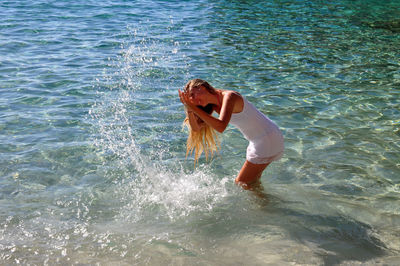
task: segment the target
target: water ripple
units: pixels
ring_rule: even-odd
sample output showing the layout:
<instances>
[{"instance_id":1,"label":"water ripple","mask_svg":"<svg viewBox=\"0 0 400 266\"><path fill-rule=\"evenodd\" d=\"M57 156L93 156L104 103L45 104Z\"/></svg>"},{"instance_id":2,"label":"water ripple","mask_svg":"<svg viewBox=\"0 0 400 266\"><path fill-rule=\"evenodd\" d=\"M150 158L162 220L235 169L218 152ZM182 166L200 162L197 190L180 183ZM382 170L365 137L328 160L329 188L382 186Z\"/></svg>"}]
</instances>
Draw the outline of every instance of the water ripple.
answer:
<instances>
[{"instance_id":1,"label":"water ripple","mask_svg":"<svg viewBox=\"0 0 400 266\"><path fill-rule=\"evenodd\" d=\"M395 27L400 8L398 1L337 1L326 3L315 1L203 1L73 1L1 1L0 6L0 253L0 264L91 264L102 263L155 265L170 264L259 264L399 264L399 208L400 90L399 35ZM199 169L193 170L192 159L185 160L185 132L181 130L183 110L175 91L195 76L206 79L217 88L238 90L279 125L285 134L286 151L283 159L269 166L262 179L265 188L263 200L234 186L233 179L243 162L247 143L236 129L229 127L222 137L222 152L207 164L202 157Z\"/></svg>"}]
</instances>

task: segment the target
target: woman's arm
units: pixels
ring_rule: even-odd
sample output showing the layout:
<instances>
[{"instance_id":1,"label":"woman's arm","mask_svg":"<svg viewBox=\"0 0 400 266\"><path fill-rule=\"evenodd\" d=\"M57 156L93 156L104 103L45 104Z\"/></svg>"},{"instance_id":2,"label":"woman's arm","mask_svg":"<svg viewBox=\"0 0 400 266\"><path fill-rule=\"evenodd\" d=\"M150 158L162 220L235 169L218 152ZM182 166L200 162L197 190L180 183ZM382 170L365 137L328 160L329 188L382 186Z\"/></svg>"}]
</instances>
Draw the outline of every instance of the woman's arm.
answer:
<instances>
[{"instance_id":1,"label":"woman's arm","mask_svg":"<svg viewBox=\"0 0 400 266\"><path fill-rule=\"evenodd\" d=\"M186 110L186 111L190 126L191 126L192 130L196 131L200 131L204 126L204 122L197 116L196 116L194 112L189 110Z\"/></svg>"},{"instance_id":2,"label":"woman's arm","mask_svg":"<svg viewBox=\"0 0 400 266\"><path fill-rule=\"evenodd\" d=\"M186 94L179 91L182 102L186 105L188 109L193 111L199 118L219 132L222 133L226 128L231 118L235 102L240 96L232 92L228 92L224 95L221 108L220 114L218 118L216 118L201 109L195 105L191 103L191 102Z\"/></svg>"}]
</instances>

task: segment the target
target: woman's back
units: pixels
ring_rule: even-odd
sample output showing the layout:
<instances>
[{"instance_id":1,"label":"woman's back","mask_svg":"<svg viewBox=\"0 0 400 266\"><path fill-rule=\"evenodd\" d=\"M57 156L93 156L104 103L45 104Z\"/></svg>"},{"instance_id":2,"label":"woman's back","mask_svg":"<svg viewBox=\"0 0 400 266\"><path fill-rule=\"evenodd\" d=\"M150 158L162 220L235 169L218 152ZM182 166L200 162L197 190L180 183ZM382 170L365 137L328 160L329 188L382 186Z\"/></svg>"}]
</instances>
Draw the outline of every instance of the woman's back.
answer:
<instances>
[{"instance_id":1,"label":"woman's back","mask_svg":"<svg viewBox=\"0 0 400 266\"><path fill-rule=\"evenodd\" d=\"M231 118L230 123L237 127L248 140L254 140L259 137L267 135L273 133L280 133L278 126L271 120L258 110L249 102L242 96L243 102L243 110L239 113L233 113Z\"/></svg>"}]
</instances>

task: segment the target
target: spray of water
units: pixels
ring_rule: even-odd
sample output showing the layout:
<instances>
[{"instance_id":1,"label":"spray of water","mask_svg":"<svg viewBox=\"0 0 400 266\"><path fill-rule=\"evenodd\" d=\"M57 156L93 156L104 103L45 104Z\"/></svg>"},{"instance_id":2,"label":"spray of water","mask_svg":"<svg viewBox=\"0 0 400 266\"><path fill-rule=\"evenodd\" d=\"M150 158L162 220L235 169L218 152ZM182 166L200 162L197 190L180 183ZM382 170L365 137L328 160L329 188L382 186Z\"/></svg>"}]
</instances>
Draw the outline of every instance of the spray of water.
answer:
<instances>
[{"instance_id":1,"label":"spray of water","mask_svg":"<svg viewBox=\"0 0 400 266\"><path fill-rule=\"evenodd\" d=\"M226 196L230 178L220 178L209 168L204 166L194 170L185 170L185 166L193 163L184 161L186 133L182 131L183 110L176 95L176 89L186 82L188 75L188 59L180 50L180 44L176 41L164 41L140 38L137 32L133 30L132 41L122 46L120 56L115 60L111 60L109 66L112 70L104 74L102 84L99 80L98 100L89 113L96 128L96 135L94 143L102 157L105 177L114 183L117 197L122 201L118 219L133 221L165 218L173 220L197 211L209 211ZM166 145L163 139L167 130L173 131ZM181 152L170 157L171 149L177 150L176 147L182 147ZM163 161L163 157L169 157L168 164Z\"/></svg>"}]
</instances>

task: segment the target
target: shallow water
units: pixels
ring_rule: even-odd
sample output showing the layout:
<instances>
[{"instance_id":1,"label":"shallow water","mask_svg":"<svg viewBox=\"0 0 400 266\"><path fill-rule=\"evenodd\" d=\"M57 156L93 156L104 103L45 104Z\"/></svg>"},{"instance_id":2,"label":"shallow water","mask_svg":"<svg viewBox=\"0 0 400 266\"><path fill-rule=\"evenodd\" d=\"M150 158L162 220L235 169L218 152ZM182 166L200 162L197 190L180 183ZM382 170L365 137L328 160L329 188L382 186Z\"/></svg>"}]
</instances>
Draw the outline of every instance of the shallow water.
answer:
<instances>
[{"instance_id":1,"label":"shallow water","mask_svg":"<svg viewBox=\"0 0 400 266\"><path fill-rule=\"evenodd\" d=\"M400 264L400 99L400 34L392 27L400 16L400 3L396 1L302 1L281 1L102 1L32 1L0 1L0 264L201 265L283 265L287 264L396 265ZM237 188L233 181L244 160L247 142L235 128L229 127L222 136L221 153L207 163L203 157L195 170L192 159L185 160L186 132L182 130L183 110L176 91L193 77L205 78L217 88L237 90L277 123L284 133L286 148L284 158L268 167L262 178L264 189L261 195Z\"/></svg>"}]
</instances>

